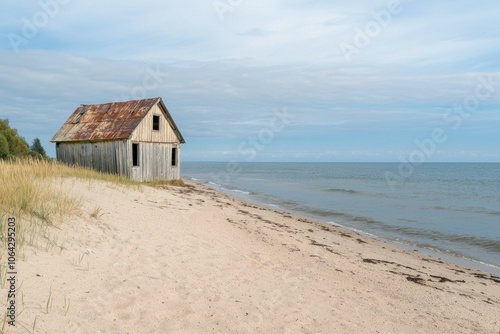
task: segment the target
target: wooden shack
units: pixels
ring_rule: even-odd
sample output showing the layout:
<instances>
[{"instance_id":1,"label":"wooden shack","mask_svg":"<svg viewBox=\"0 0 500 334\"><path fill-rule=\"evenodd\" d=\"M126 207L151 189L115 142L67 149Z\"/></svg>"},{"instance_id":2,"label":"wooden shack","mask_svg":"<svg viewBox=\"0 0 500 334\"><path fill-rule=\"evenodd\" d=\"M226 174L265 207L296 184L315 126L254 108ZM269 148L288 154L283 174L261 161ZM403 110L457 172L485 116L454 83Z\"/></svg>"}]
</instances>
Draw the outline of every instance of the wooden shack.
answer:
<instances>
[{"instance_id":1,"label":"wooden shack","mask_svg":"<svg viewBox=\"0 0 500 334\"><path fill-rule=\"evenodd\" d=\"M139 181L166 180L180 179L181 158L181 144L185 143L184 139L160 97L149 99L79 106L67 120L50 141L56 143L56 159L63 163L91 168L102 172L123 175Z\"/></svg>"}]
</instances>

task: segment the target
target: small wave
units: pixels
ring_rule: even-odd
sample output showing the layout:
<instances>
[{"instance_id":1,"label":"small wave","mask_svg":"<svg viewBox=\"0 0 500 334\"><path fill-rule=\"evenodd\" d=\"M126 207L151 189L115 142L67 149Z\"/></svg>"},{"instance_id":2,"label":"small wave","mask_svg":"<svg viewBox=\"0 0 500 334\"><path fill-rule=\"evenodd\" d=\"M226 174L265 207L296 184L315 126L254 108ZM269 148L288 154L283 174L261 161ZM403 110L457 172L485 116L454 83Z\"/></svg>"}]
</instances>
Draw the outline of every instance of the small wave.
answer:
<instances>
[{"instance_id":1,"label":"small wave","mask_svg":"<svg viewBox=\"0 0 500 334\"><path fill-rule=\"evenodd\" d=\"M500 266L495 265L490 263L488 263L478 260L466 257L463 257L467 260L471 260L470 261L478 263L484 266L496 269L500 269Z\"/></svg>"},{"instance_id":2,"label":"small wave","mask_svg":"<svg viewBox=\"0 0 500 334\"><path fill-rule=\"evenodd\" d=\"M416 220L403 218L401 218L398 220L406 222L411 223L421 224L422 223Z\"/></svg>"},{"instance_id":3,"label":"small wave","mask_svg":"<svg viewBox=\"0 0 500 334\"><path fill-rule=\"evenodd\" d=\"M237 193L248 195L252 194L249 192L236 189L231 189L230 191Z\"/></svg>"},{"instance_id":4,"label":"small wave","mask_svg":"<svg viewBox=\"0 0 500 334\"><path fill-rule=\"evenodd\" d=\"M214 182L210 182L212 181L208 182L208 184L216 187L221 188L222 186Z\"/></svg>"},{"instance_id":5,"label":"small wave","mask_svg":"<svg viewBox=\"0 0 500 334\"><path fill-rule=\"evenodd\" d=\"M199 181L199 179L193 177L189 178L193 181Z\"/></svg>"},{"instance_id":6,"label":"small wave","mask_svg":"<svg viewBox=\"0 0 500 334\"><path fill-rule=\"evenodd\" d=\"M331 221L326 222L326 223L336 227L344 228L355 232L361 235L363 235L374 239L378 239L380 237L376 235L365 231L348 226L340 224L337 223L332 221Z\"/></svg>"},{"instance_id":7,"label":"small wave","mask_svg":"<svg viewBox=\"0 0 500 334\"><path fill-rule=\"evenodd\" d=\"M482 214L497 216L500 216L500 211L489 210L484 208L472 207L457 208L451 207L436 206L432 206L430 207L424 207L421 209L426 210L430 210L454 212L472 212Z\"/></svg>"},{"instance_id":8,"label":"small wave","mask_svg":"<svg viewBox=\"0 0 500 334\"><path fill-rule=\"evenodd\" d=\"M423 209L429 210L430 208L430 210L445 211L452 211L452 209L441 206L431 206L433 207L428 207Z\"/></svg>"},{"instance_id":9,"label":"small wave","mask_svg":"<svg viewBox=\"0 0 500 334\"><path fill-rule=\"evenodd\" d=\"M484 212L489 215L500 216L500 212L498 211L491 211L487 212Z\"/></svg>"},{"instance_id":10,"label":"small wave","mask_svg":"<svg viewBox=\"0 0 500 334\"><path fill-rule=\"evenodd\" d=\"M322 217L326 217L339 216L343 217L346 215L342 213L330 210L317 209L305 208L297 208L300 210L313 215Z\"/></svg>"},{"instance_id":11,"label":"small wave","mask_svg":"<svg viewBox=\"0 0 500 334\"><path fill-rule=\"evenodd\" d=\"M446 238L454 243L461 243L475 246L496 253L500 253L500 242L492 238L483 236L457 235L451 235Z\"/></svg>"},{"instance_id":12,"label":"small wave","mask_svg":"<svg viewBox=\"0 0 500 334\"><path fill-rule=\"evenodd\" d=\"M384 230L393 231L400 235L403 235L408 241L408 238L416 238L419 240L425 239L434 241L434 242L442 244L443 242L458 245L462 245L473 246L485 250L489 252L498 253L500 252L500 242L496 239L485 236L462 235L458 234L447 233L435 230L423 229L415 227L409 227L385 225ZM444 245L439 245L439 249L443 250ZM428 248L432 246L426 244L424 247ZM420 241L419 244L423 245ZM453 252L457 252L454 249Z\"/></svg>"},{"instance_id":13,"label":"small wave","mask_svg":"<svg viewBox=\"0 0 500 334\"><path fill-rule=\"evenodd\" d=\"M369 224L373 224L377 225L384 226L385 224L372 218L360 216L356 216L349 214L344 213L331 210L313 209L302 210L315 216L324 217L338 217L346 221L355 222L359 222Z\"/></svg>"},{"instance_id":14,"label":"small wave","mask_svg":"<svg viewBox=\"0 0 500 334\"><path fill-rule=\"evenodd\" d=\"M330 189L326 189L323 191L330 192L346 193L349 194L357 194L358 192L354 190L338 188L328 188Z\"/></svg>"},{"instance_id":15,"label":"small wave","mask_svg":"<svg viewBox=\"0 0 500 334\"><path fill-rule=\"evenodd\" d=\"M498 216L500 215L500 211L489 209L491 208L475 207L467 207L469 208L465 208L464 211L471 211L477 213L488 215Z\"/></svg>"}]
</instances>

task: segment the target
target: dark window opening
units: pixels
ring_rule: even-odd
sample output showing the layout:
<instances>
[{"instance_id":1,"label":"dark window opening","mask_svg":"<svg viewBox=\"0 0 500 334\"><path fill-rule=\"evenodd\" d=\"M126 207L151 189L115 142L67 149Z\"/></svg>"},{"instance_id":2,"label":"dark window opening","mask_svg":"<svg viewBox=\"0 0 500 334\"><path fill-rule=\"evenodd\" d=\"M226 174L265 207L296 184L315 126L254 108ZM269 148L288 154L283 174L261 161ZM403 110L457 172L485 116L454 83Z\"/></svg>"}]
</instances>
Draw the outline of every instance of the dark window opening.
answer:
<instances>
[{"instance_id":1,"label":"dark window opening","mask_svg":"<svg viewBox=\"0 0 500 334\"><path fill-rule=\"evenodd\" d=\"M171 162L171 166L176 166L177 164L177 148L173 147L175 148L172 148Z\"/></svg>"},{"instance_id":2,"label":"dark window opening","mask_svg":"<svg viewBox=\"0 0 500 334\"><path fill-rule=\"evenodd\" d=\"M158 131L160 128L160 116L154 115L153 116L153 130L154 130Z\"/></svg>"},{"instance_id":3,"label":"dark window opening","mask_svg":"<svg viewBox=\"0 0 500 334\"><path fill-rule=\"evenodd\" d=\"M139 144L132 143L132 150L133 166L139 166Z\"/></svg>"}]
</instances>

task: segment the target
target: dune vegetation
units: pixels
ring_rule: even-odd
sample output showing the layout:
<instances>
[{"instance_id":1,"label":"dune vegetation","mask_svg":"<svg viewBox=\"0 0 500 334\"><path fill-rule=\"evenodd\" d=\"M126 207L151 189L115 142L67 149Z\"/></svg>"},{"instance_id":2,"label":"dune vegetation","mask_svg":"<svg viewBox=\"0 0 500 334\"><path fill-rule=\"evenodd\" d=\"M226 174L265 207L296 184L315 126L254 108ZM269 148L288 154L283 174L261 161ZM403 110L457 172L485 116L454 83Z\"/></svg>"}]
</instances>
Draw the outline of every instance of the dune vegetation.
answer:
<instances>
[{"instance_id":1,"label":"dune vegetation","mask_svg":"<svg viewBox=\"0 0 500 334\"><path fill-rule=\"evenodd\" d=\"M93 170L59 164L50 160L44 160L28 158L14 159L0 160L0 242L1 246L0 253L0 281L4 281L6 249L5 245L7 238L7 222L9 217L16 217L16 244L18 254L23 258L26 245L46 250L54 248L63 250L64 242L56 239L51 232L50 227L59 225L65 216L80 214L81 199L67 195L66 187L71 187L71 179L96 180L106 181L126 187L140 187L140 183L122 176L100 173Z\"/></svg>"}]
</instances>

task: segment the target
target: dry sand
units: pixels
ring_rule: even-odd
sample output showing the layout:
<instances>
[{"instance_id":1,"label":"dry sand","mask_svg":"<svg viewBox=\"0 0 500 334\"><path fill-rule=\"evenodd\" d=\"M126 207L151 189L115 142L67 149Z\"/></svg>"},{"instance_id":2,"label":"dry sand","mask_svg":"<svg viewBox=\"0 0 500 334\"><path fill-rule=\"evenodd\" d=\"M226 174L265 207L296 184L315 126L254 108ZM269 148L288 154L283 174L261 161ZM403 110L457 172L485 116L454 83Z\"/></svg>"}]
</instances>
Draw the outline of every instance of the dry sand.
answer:
<instances>
[{"instance_id":1,"label":"dry sand","mask_svg":"<svg viewBox=\"0 0 500 334\"><path fill-rule=\"evenodd\" d=\"M22 312L18 317L16 329L7 332L30 333L35 324L35 333L487 333L500 333L500 278L484 273L467 269L359 235L353 232L289 214L257 207L196 184L165 189L132 190L105 183L72 180L67 182L72 194L83 198L82 213L52 230L60 244L63 239L65 250L53 249L48 251L30 248L25 259L18 264L20 286L17 303ZM101 209L98 218L90 217L97 207Z\"/></svg>"}]
</instances>

